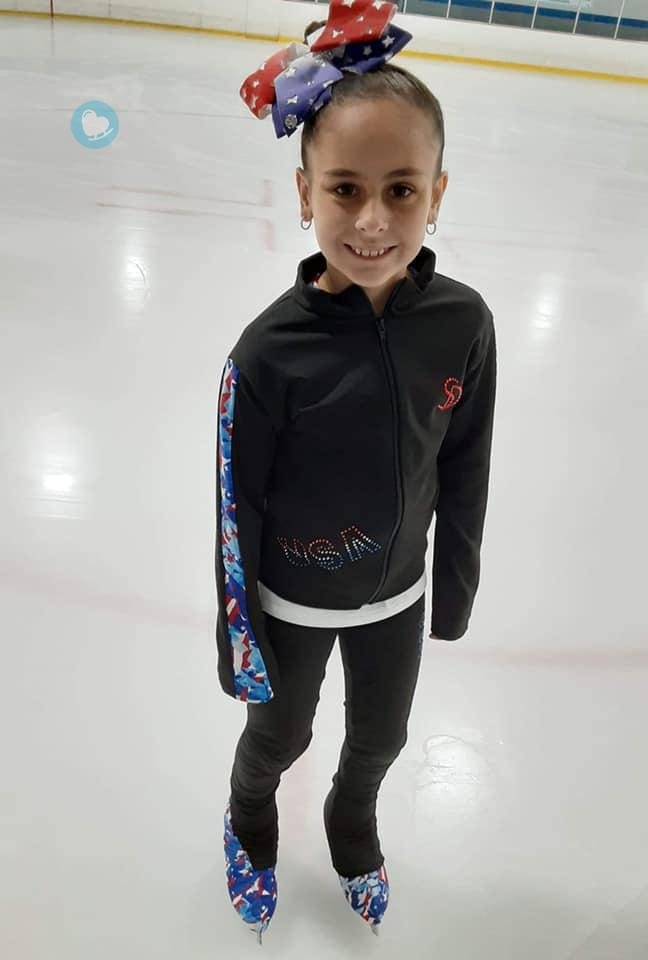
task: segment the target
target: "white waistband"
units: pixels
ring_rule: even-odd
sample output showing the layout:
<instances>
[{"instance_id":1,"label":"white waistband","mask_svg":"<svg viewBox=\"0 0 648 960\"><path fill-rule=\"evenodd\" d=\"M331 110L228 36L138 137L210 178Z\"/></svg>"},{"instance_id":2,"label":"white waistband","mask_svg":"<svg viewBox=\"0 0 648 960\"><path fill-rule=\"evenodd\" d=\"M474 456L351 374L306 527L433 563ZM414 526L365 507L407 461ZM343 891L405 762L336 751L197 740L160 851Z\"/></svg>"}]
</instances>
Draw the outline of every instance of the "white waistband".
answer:
<instances>
[{"instance_id":1,"label":"white waistband","mask_svg":"<svg viewBox=\"0 0 648 960\"><path fill-rule=\"evenodd\" d=\"M416 583L401 593L385 600L367 604L355 609L329 609L306 606L289 601L272 592L258 580L258 587L261 606L264 611L274 617L294 624L317 627L342 628L376 622L401 612L418 600L425 592L427 583L426 570Z\"/></svg>"}]
</instances>

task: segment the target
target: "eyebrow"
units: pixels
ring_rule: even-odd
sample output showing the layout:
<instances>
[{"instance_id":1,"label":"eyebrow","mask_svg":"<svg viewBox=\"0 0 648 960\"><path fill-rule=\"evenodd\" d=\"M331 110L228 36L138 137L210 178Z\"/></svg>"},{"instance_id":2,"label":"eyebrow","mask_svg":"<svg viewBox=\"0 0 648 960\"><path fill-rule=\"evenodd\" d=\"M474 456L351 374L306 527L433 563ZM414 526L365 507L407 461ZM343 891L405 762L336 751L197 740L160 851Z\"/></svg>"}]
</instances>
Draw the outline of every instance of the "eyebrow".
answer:
<instances>
[{"instance_id":1,"label":"eyebrow","mask_svg":"<svg viewBox=\"0 0 648 960\"><path fill-rule=\"evenodd\" d=\"M404 167L392 171L384 177L387 179L398 176L423 176L424 172L416 168L410 167ZM363 175L351 170L343 168L337 168L326 171L324 175L336 177L343 176L349 176L363 179Z\"/></svg>"}]
</instances>

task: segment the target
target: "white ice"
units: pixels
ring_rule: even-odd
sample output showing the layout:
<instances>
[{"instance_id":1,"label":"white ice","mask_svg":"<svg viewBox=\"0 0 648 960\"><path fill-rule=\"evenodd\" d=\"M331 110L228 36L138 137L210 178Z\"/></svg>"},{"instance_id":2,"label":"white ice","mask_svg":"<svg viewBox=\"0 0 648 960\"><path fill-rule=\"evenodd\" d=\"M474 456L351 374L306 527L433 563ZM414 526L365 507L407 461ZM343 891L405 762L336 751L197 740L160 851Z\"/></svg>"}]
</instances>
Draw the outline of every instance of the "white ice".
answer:
<instances>
[{"instance_id":1,"label":"white ice","mask_svg":"<svg viewBox=\"0 0 648 960\"><path fill-rule=\"evenodd\" d=\"M234 750L246 709L219 691L213 639L216 403L222 364L243 327L293 282L298 261L316 250L314 234L301 232L294 175L300 136L277 142L270 122L253 119L238 96L239 85L278 45L173 31L0 16L0 428L1 722L0 953L11 960L199 960L259 950L230 905L224 884L222 820ZM499 341L499 393L482 580L468 634L457 643L426 642L407 745L382 785L377 815L393 893L379 941L347 907L328 857L321 812L343 737L343 684L337 646L330 662L309 750L285 775L280 791L279 907L263 948L269 958L405 956L416 960L639 960L648 957L648 615L646 611L648 300L648 88L403 58L437 92L446 114L449 185L434 239L439 271L478 288L494 312ZM70 134L71 113L91 98L108 102L120 115L120 135L106 150L85 150Z\"/></svg>"}]
</instances>

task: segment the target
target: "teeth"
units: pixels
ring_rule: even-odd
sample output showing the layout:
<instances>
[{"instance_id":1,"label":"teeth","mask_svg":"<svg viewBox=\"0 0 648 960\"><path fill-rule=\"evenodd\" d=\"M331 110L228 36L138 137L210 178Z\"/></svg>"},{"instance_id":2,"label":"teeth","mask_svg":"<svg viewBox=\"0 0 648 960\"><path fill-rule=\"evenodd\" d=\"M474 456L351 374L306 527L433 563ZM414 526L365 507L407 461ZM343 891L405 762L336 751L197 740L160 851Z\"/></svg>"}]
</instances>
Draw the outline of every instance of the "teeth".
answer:
<instances>
[{"instance_id":1,"label":"teeth","mask_svg":"<svg viewBox=\"0 0 648 960\"><path fill-rule=\"evenodd\" d=\"M367 258L380 256L384 254L388 248L383 248L377 251L363 250L359 248L352 248L356 254Z\"/></svg>"}]
</instances>

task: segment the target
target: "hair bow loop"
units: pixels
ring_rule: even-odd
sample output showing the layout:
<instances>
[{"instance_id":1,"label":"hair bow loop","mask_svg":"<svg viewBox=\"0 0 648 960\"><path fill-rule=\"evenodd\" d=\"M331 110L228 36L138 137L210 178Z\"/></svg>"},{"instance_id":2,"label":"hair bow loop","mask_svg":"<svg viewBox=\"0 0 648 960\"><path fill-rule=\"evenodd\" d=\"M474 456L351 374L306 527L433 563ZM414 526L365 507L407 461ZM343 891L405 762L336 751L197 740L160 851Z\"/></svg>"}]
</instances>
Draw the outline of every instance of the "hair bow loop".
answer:
<instances>
[{"instance_id":1,"label":"hair bow loop","mask_svg":"<svg viewBox=\"0 0 648 960\"><path fill-rule=\"evenodd\" d=\"M271 112L277 137L290 136L309 117L331 100L331 86L344 77L344 71L363 73L372 71L396 55L412 38L411 34L391 24L397 5L383 0L331 0L327 24L312 46L294 43L276 53L244 81L240 90L241 97L255 116L262 120Z\"/></svg>"}]
</instances>

